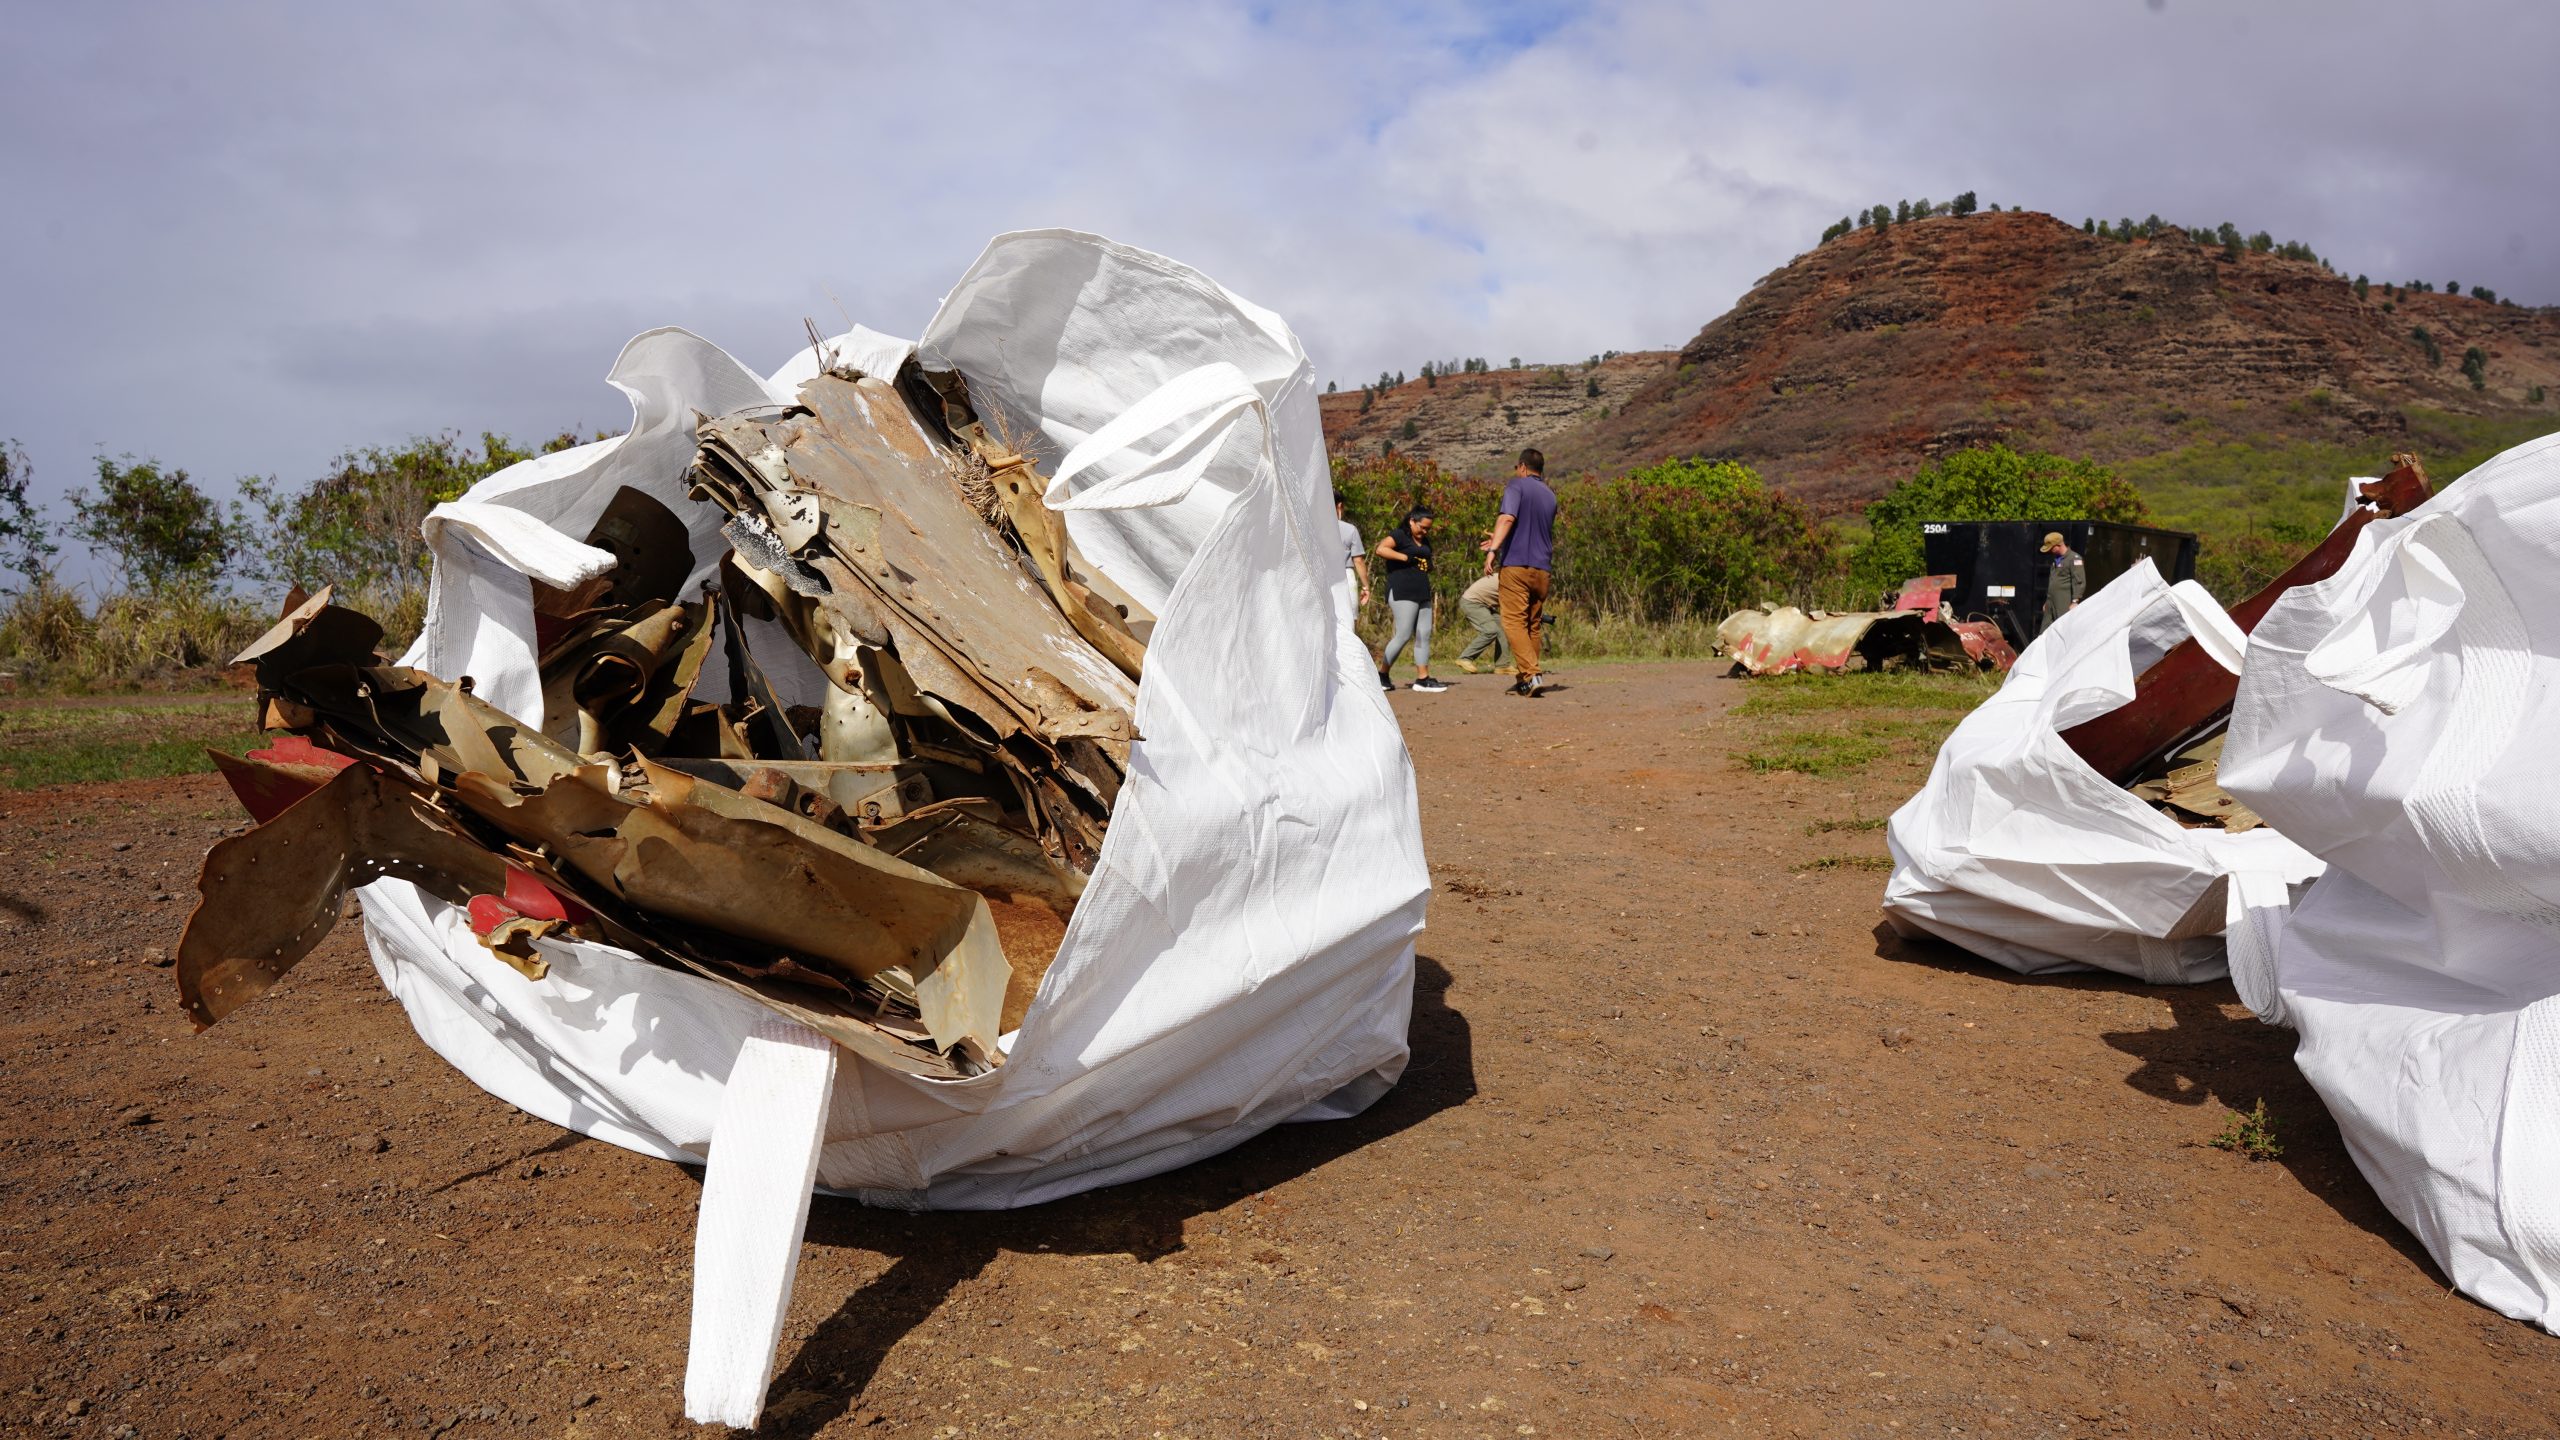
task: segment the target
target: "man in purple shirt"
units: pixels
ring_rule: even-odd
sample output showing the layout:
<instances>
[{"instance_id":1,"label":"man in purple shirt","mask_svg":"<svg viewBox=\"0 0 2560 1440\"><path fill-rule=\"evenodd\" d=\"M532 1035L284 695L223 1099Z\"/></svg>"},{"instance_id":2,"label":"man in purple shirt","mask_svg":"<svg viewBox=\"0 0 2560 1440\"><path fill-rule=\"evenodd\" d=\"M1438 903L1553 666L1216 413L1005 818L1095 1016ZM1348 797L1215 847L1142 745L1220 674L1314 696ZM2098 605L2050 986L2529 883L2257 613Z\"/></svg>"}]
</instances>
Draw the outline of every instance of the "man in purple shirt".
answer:
<instances>
[{"instance_id":1,"label":"man in purple shirt","mask_svg":"<svg viewBox=\"0 0 2560 1440\"><path fill-rule=\"evenodd\" d=\"M1551 581L1556 496L1543 477L1544 456L1537 448L1521 451L1515 472L1505 491L1492 535L1482 545L1488 574L1499 568L1499 598L1503 629L1515 656L1518 677L1508 693L1535 697L1545 688L1540 668L1539 628Z\"/></svg>"}]
</instances>

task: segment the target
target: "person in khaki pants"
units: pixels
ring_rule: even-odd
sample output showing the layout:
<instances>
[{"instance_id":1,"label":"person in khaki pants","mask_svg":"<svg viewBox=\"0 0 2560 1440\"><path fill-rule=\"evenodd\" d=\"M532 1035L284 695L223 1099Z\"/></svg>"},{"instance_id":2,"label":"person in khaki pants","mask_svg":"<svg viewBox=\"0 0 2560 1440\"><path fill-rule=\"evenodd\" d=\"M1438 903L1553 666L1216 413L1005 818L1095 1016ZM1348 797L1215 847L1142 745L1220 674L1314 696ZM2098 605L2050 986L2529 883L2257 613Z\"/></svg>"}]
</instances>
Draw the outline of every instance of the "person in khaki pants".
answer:
<instances>
[{"instance_id":1,"label":"person in khaki pants","mask_svg":"<svg viewBox=\"0 0 2560 1440\"><path fill-rule=\"evenodd\" d=\"M1475 633L1454 662L1469 674L1479 673L1480 667L1473 662L1480 655L1489 656L1485 666L1497 674L1510 674L1516 670L1509 645L1503 631L1499 608L1499 576L1488 572L1470 584L1460 597L1460 611Z\"/></svg>"},{"instance_id":2,"label":"person in khaki pants","mask_svg":"<svg viewBox=\"0 0 2560 1440\"><path fill-rule=\"evenodd\" d=\"M1556 496L1543 477L1544 455L1537 448L1522 450L1513 476L1505 490L1493 532L1483 545L1485 573L1497 573L1503 630L1514 654L1518 677L1508 693L1536 697L1546 689L1540 666L1540 624L1551 581Z\"/></svg>"}]
</instances>

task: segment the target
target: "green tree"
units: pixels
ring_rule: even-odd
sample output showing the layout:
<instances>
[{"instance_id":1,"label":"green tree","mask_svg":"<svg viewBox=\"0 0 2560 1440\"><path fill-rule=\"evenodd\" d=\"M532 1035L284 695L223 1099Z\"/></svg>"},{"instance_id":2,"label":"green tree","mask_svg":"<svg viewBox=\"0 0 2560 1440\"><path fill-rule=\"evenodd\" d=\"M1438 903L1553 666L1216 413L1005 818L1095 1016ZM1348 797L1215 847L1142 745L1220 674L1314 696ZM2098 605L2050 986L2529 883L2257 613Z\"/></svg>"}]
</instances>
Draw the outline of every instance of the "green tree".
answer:
<instances>
[{"instance_id":1,"label":"green tree","mask_svg":"<svg viewBox=\"0 0 2560 1440\"><path fill-rule=\"evenodd\" d=\"M95 488L73 494L73 536L108 559L127 588L153 594L178 582L209 582L219 577L234 555L236 536L217 505L194 484L185 469L164 469L157 461L99 456Z\"/></svg>"},{"instance_id":2,"label":"green tree","mask_svg":"<svg viewBox=\"0 0 2560 1440\"><path fill-rule=\"evenodd\" d=\"M1968 216L1976 212L1978 205L1975 191L1968 190L1958 194L1950 206L1950 214L1959 217Z\"/></svg>"},{"instance_id":3,"label":"green tree","mask_svg":"<svg viewBox=\"0 0 2560 1440\"><path fill-rule=\"evenodd\" d=\"M2107 468L2088 461L1997 446L1959 451L1929 463L1866 508L1871 536L1851 557L1851 584L1861 593L1879 593L1923 572L1922 524L1955 520L2096 520L2140 524L2149 514L2136 490Z\"/></svg>"},{"instance_id":4,"label":"green tree","mask_svg":"<svg viewBox=\"0 0 2560 1440\"><path fill-rule=\"evenodd\" d=\"M2459 282L2447 282L2444 288L2445 295L2457 297L2463 292Z\"/></svg>"},{"instance_id":5,"label":"green tree","mask_svg":"<svg viewBox=\"0 0 2560 1440\"><path fill-rule=\"evenodd\" d=\"M2084 217L2083 228L2084 233L2095 235L2099 231L2095 219Z\"/></svg>"},{"instance_id":6,"label":"green tree","mask_svg":"<svg viewBox=\"0 0 2560 1440\"><path fill-rule=\"evenodd\" d=\"M1408 418L1402 424L1399 430L1399 437L1407 441L1418 438L1418 425L1414 419Z\"/></svg>"},{"instance_id":7,"label":"green tree","mask_svg":"<svg viewBox=\"0 0 2560 1440\"><path fill-rule=\"evenodd\" d=\"M1330 395L1338 392L1338 382L1332 381L1328 381L1325 393Z\"/></svg>"},{"instance_id":8,"label":"green tree","mask_svg":"<svg viewBox=\"0 0 2560 1440\"><path fill-rule=\"evenodd\" d=\"M1912 218L1912 206L1910 201L1906 199L1897 203L1894 219L1898 223L1908 223Z\"/></svg>"},{"instance_id":9,"label":"green tree","mask_svg":"<svg viewBox=\"0 0 2560 1440\"><path fill-rule=\"evenodd\" d=\"M2369 289L2368 277L2360 273L2353 282L2353 289L2359 301L2366 300Z\"/></svg>"},{"instance_id":10,"label":"green tree","mask_svg":"<svg viewBox=\"0 0 2560 1440\"><path fill-rule=\"evenodd\" d=\"M1594 399L1599 398L1602 392L1596 376L1588 379L1586 385L1586 398Z\"/></svg>"},{"instance_id":11,"label":"green tree","mask_svg":"<svg viewBox=\"0 0 2560 1440\"><path fill-rule=\"evenodd\" d=\"M2460 369L2474 391L2485 391L2485 371L2486 357L2484 352L2478 345L2466 348Z\"/></svg>"},{"instance_id":12,"label":"green tree","mask_svg":"<svg viewBox=\"0 0 2560 1440\"><path fill-rule=\"evenodd\" d=\"M2430 367L2439 367L2441 362L2441 350L2427 327L2413 327L2411 337L2422 349Z\"/></svg>"},{"instance_id":13,"label":"green tree","mask_svg":"<svg viewBox=\"0 0 2560 1440\"><path fill-rule=\"evenodd\" d=\"M419 528L429 509L459 496L480 480L536 454L503 436L484 432L476 447L451 434L415 437L400 447L373 446L341 453L320 478L299 489L284 487L268 476L243 479L240 500L233 508L232 529L249 551L245 568L258 580L278 586L333 584L347 590L399 593L425 584L430 560ZM547 454L581 443L575 433L561 432L538 447Z\"/></svg>"},{"instance_id":14,"label":"green tree","mask_svg":"<svg viewBox=\"0 0 2560 1440\"><path fill-rule=\"evenodd\" d=\"M51 558L59 551L40 507L31 498L32 466L23 448L15 439L0 444L0 564L17 572L22 579L41 588L51 576Z\"/></svg>"}]
</instances>

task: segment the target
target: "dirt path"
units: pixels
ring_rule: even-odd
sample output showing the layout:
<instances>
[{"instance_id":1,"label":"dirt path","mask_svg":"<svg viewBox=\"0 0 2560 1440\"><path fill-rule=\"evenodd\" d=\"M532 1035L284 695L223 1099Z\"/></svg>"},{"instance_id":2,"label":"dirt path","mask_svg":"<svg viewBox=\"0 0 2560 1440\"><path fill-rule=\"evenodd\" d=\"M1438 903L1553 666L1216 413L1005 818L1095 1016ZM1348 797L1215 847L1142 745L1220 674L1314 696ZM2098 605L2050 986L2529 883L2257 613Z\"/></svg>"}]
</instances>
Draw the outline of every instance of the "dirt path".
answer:
<instances>
[{"instance_id":1,"label":"dirt path","mask_svg":"<svg viewBox=\"0 0 2560 1440\"><path fill-rule=\"evenodd\" d=\"M2115 980L2022 983L1949 953L1879 943L1872 871L1791 867L1883 851L1875 832L1806 834L1811 821L1883 814L1918 781L1918 760L1891 757L1843 779L1743 773L1728 758L1758 723L1724 715L1744 689L1701 666L1598 668L1541 702L1506 700L1483 678L1440 696L1397 695L1418 762L1435 897L1407 1080L1362 1119L1285 1129L1174 1175L1018 1214L898 1216L822 1199L815 1211L766 1434L1293 1436L2552 1433L2560 1422L2560 1341L2453 1296L2363 1184L2289 1058L2291 1035L2250 1022L2226 986L2162 992ZM273 994L201 1038L187 1033L166 968L203 846L238 817L213 779L0 795L0 1431L59 1435L678 1434L695 1175L519 1118L427 1054L373 978L350 924ZM2261 1096L2282 1124L2283 1161L2256 1165L2201 1143Z\"/></svg>"}]
</instances>

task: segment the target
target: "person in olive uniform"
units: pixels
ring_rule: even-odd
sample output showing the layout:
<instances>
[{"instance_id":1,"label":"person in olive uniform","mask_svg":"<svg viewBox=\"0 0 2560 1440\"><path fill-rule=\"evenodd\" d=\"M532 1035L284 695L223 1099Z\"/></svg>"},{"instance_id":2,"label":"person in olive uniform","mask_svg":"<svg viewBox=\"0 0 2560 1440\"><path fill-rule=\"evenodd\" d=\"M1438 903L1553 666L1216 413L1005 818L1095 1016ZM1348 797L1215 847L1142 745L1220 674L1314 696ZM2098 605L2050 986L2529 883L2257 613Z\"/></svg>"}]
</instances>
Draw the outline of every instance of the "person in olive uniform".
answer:
<instances>
[{"instance_id":1,"label":"person in olive uniform","mask_svg":"<svg viewBox=\"0 0 2560 1440\"><path fill-rule=\"evenodd\" d=\"M1394 623L1392 635L1378 662L1382 688L1394 689L1390 672L1399 654L1411 643L1417 674L1412 690L1433 694L1449 688L1429 675L1430 643L1434 619L1430 536L1436 518L1431 510L1416 506L1403 522L1380 541L1373 552L1386 566L1385 588Z\"/></svg>"},{"instance_id":2,"label":"person in olive uniform","mask_svg":"<svg viewBox=\"0 0 2560 1440\"><path fill-rule=\"evenodd\" d=\"M2070 549L2060 532L2047 532L2040 547L2050 566L2038 634L2050 627L2084 598L2087 590L2086 570L2082 557Z\"/></svg>"}]
</instances>

